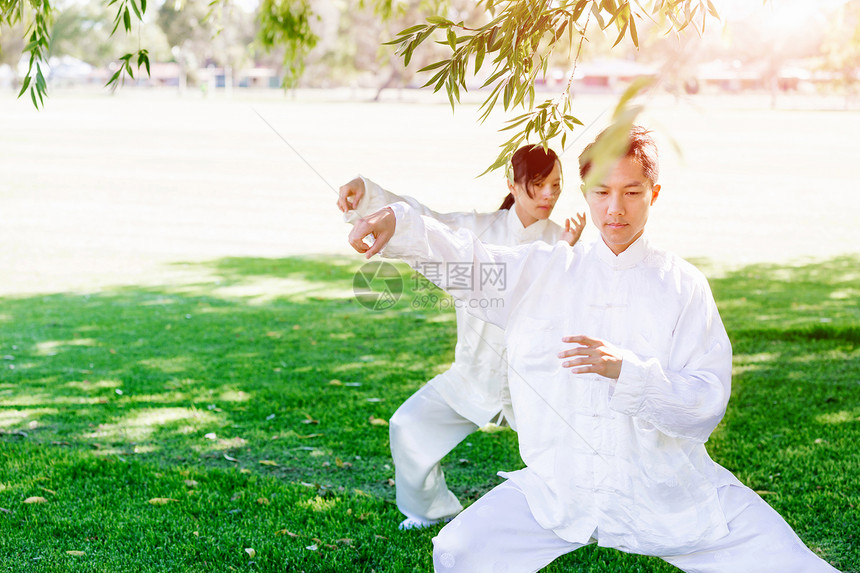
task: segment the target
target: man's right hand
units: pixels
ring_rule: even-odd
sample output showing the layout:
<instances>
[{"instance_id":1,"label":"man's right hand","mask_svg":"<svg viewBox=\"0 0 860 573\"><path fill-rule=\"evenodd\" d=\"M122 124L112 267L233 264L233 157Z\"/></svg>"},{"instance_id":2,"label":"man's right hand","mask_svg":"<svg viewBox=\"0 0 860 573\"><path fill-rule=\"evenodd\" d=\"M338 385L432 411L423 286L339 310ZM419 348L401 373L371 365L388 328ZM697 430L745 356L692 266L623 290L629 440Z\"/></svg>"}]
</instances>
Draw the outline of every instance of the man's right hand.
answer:
<instances>
[{"instance_id":1,"label":"man's right hand","mask_svg":"<svg viewBox=\"0 0 860 573\"><path fill-rule=\"evenodd\" d=\"M396 220L393 210L388 206L366 217L359 219L353 226L348 239L351 246L359 253L364 253L367 259L378 253L389 241L394 234L396 225ZM373 236L373 244L367 244L364 239L369 236Z\"/></svg>"},{"instance_id":2,"label":"man's right hand","mask_svg":"<svg viewBox=\"0 0 860 573\"><path fill-rule=\"evenodd\" d=\"M362 178L358 177L339 188L339 197L337 203L338 208L343 212L354 210L360 203L365 193L365 184Z\"/></svg>"}]
</instances>

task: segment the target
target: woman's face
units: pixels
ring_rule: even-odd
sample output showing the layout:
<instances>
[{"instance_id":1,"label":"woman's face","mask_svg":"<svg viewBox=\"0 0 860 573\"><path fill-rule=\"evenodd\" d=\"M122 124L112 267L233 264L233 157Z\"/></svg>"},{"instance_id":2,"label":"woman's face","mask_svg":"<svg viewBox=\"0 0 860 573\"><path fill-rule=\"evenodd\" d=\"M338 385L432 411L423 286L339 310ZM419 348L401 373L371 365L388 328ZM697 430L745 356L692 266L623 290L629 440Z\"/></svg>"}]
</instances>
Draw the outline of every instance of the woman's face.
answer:
<instances>
[{"instance_id":1,"label":"woman's face","mask_svg":"<svg viewBox=\"0 0 860 573\"><path fill-rule=\"evenodd\" d=\"M531 195L530 197L524 186L518 183L509 183L509 189L515 198L514 208L523 226L527 227L537 221L549 218L560 195L562 187L561 165L557 160L552 171L542 181L529 184Z\"/></svg>"}]
</instances>

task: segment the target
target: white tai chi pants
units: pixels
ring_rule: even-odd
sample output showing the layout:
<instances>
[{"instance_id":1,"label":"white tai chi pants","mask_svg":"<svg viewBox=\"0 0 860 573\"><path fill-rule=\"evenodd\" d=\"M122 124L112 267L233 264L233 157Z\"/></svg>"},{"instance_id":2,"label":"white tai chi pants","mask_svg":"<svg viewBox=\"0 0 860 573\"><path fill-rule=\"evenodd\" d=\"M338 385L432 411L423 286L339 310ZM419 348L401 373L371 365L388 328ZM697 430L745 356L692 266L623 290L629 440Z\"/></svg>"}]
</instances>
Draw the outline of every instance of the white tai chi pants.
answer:
<instances>
[{"instance_id":1,"label":"white tai chi pants","mask_svg":"<svg viewBox=\"0 0 860 573\"><path fill-rule=\"evenodd\" d=\"M507 481L490 491L443 528L434 540L433 560L436 573L521 573L538 571L558 557L584 546L561 539L552 530L544 529L533 518L524 494L514 483ZM688 555L661 557L666 561L687 573L832 573L838 571L807 548L778 513L749 488L732 485L720 487L718 493L729 527L729 534L716 542Z\"/></svg>"},{"instance_id":2,"label":"white tai chi pants","mask_svg":"<svg viewBox=\"0 0 860 573\"><path fill-rule=\"evenodd\" d=\"M448 488L440 464L441 459L470 434L477 430L478 426L455 411L432 385L425 385L400 406L390 419L390 446L395 468L396 501L399 510L409 518L427 521L433 521L454 516L462 510L462 505Z\"/></svg>"}]
</instances>

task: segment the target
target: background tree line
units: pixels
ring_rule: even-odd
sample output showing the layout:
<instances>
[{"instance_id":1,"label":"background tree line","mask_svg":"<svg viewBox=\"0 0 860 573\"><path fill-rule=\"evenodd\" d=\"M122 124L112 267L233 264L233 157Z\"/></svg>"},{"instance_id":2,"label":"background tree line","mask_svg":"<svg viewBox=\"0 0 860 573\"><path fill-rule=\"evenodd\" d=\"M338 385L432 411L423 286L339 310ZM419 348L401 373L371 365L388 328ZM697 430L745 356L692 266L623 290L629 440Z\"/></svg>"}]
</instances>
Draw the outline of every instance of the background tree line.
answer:
<instances>
[{"instance_id":1,"label":"background tree line","mask_svg":"<svg viewBox=\"0 0 860 573\"><path fill-rule=\"evenodd\" d=\"M99 68L115 63L119 54L145 47L152 61L165 62L185 60L191 68L212 64L236 69L256 65L283 67L296 86L327 87L358 83L375 87L401 86L415 81L415 71L440 57L444 49L426 46L408 67L395 54L395 47L383 44L395 38L398 32L437 14L477 24L488 19L487 3L461 0L333 0L291 1L265 0L254 5L206 0L164 1L131 26L128 34L112 33L116 12L115 3L63 1L51 7L50 39L42 58L69 55ZM613 47L613 57L672 66L671 73L681 77L685 68L698 62L723 58L749 63L765 61L773 67L786 60L809 57L821 57L821 67L841 74L843 84L852 83L860 66L860 0L848 0L839 10L827 14L827 25L809 21L788 36L777 36L767 20L737 21L724 33L716 21L707 34L688 33L669 37L651 23L641 35L641 47L625 42ZM16 67L29 40L26 31L35 13L28 0L0 0L0 63ZM588 31L582 54L584 60L608 53L615 38L596 27ZM565 70L569 65L569 54L563 49L553 54L552 65ZM285 14L304 15L309 29L303 31L288 22ZM286 43L292 38L303 45L285 60ZM280 36L273 30L280 27Z\"/></svg>"},{"instance_id":2,"label":"background tree line","mask_svg":"<svg viewBox=\"0 0 860 573\"><path fill-rule=\"evenodd\" d=\"M564 148L566 135L580 123L573 113L570 90L579 63L600 56L649 63L661 69L655 81L635 82L620 99L612 124L622 135L642 108L632 104L639 93L656 88L679 92L700 62L718 59L759 66L775 91L779 70L788 60L816 58L815 67L835 73L846 93L852 95L860 67L860 0L845 0L823 18L797 23L792 30L765 16L742 18L723 28L712 0L367 0L264 0L242 3L231 0L174 0L147 7L147 0L106 0L99 2L32 0L0 0L0 62L26 68L19 96L28 93L37 107L43 105L47 87L45 63L53 56L69 55L98 67L113 66L109 86L150 71L150 62L176 62L193 82L195 70L212 66L237 70L258 65L281 68L285 86L330 87L347 85L378 88L419 85L446 92L454 108L463 92L483 88L482 119L497 107L525 112L509 120L510 136L490 170L504 165L511 151L526 141L546 143L559 137ZM540 102L535 88L551 74L561 75L556 96ZM764 0L771 6L787 0Z\"/></svg>"}]
</instances>

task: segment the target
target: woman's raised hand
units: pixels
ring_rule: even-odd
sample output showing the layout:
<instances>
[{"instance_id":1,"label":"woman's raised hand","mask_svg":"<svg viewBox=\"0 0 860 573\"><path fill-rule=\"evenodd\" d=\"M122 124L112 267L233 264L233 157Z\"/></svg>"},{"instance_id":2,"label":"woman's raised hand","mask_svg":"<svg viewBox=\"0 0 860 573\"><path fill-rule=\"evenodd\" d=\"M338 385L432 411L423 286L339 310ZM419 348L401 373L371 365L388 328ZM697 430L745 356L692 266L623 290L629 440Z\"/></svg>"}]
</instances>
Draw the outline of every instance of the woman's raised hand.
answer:
<instances>
[{"instance_id":1,"label":"woman's raised hand","mask_svg":"<svg viewBox=\"0 0 860 573\"><path fill-rule=\"evenodd\" d=\"M365 184L362 178L358 177L341 186L339 190L339 195L337 203L338 208L343 212L355 209L359 204L365 193Z\"/></svg>"},{"instance_id":2,"label":"woman's raised hand","mask_svg":"<svg viewBox=\"0 0 860 573\"><path fill-rule=\"evenodd\" d=\"M396 220L393 210L388 206L366 217L359 219L353 226L348 239L351 246L359 253L364 253L367 259L379 252L389 241L395 232ZM369 235L374 238L369 245L365 240Z\"/></svg>"},{"instance_id":3,"label":"woman's raised hand","mask_svg":"<svg viewBox=\"0 0 860 573\"><path fill-rule=\"evenodd\" d=\"M573 217L566 219L564 231L562 232L561 239L565 241L570 245L573 246L580 238L586 222L586 217L584 212L576 214L576 218Z\"/></svg>"}]
</instances>

